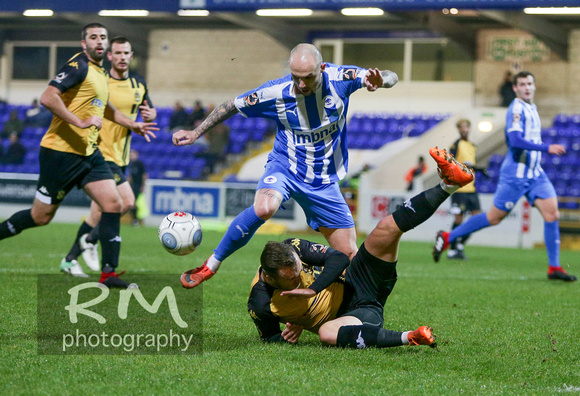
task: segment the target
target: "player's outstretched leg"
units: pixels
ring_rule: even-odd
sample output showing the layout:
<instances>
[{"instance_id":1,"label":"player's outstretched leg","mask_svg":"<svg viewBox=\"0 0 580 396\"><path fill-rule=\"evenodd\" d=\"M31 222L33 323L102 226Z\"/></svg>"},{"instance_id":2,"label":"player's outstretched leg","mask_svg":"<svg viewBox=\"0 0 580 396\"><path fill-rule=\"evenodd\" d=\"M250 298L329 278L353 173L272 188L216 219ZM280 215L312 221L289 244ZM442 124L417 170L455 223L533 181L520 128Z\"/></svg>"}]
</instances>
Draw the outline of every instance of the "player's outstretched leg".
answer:
<instances>
[{"instance_id":1,"label":"player's outstretched leg","mask_svg":"<svg viewBox=\"0 0 580 396\"><path fill-rule=\"evenodd\" d=\"M0 223L0 240L17 235L22 231L26 229L36 227L37 225L32 217L31 213L31 209L27 209L29 210L24 210L14 213L11 217L4 221Z\"/></svg>"},{"instance_id":2,"label":"player's outstretched leg","mask_svg":"<svg viewBox=\"0 0 580 396\"><path fill-rule=\"evenodd\" d=\"M367 324L359 325L341 326L336 337L336 345L340 347L344 347L361 349L370 347L383 348L393 347L405 345L427 345L436 348L435 337L430 326L422 326L413 331L401 332L390 330Z\"/></svg>"},{"instance_id":3,"label":"player's outstretched leg","mask_svg":"<svg viewBox=\"0 0 580 396\"><path fill-rule=\"evenodd\" d=\"M437 147L431 147L429 152L433 159L437 162L439 175L447 184L461 187L473 181L474 179L474 173L472 169L457 161L451 154L447 153L445 149L440 149Z\"/></svg>"},{"instance_id":4,"label":"player's outstretched leg","mask_svg":"<svg viewBox=\"0 0 580 396\"><path fill-rule=\"evenodd\" d=\"M438 171L439 175L446 184L453 185L461 187L473 181L474 179L474 174L473 170L457 161L451 154L447 153L445 149L440 149L437 147L433 147L428 151L438 165ZM439 231L437 235L433 249L433 258L435 262L439 261L442 252L449 247L449 233L447 232Z\"/></svg>"},{"instance_id":5,"label":"player's outstretched leg","mask_svg":"<svg viewBox=\"0 0 580 396\"><path fill-rule=\"evenodd\" d=\"M253 206L251 206L242 212L233 220L225 234L212 255L205 261L203 265L183 273L180 278L183 287L190 289L211 278L217 271L222 261L239 249L246 245L260 226L266 221L258 217Z\"/></svg>"}]
</instances>

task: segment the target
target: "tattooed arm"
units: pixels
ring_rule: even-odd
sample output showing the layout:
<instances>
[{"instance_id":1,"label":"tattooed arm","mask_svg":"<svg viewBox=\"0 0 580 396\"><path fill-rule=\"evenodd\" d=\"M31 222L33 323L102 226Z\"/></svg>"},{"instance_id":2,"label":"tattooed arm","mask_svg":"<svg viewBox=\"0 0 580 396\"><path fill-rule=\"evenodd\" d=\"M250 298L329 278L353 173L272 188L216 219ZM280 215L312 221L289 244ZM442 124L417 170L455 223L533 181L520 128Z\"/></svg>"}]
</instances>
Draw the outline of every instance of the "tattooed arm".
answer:
<instances>
[{"instance_id":1,"label":"tattooed arm","mask_svg":"<svg viewBox=\"0 0 580 396\"><path fill-rule=\"evenodd\" d=\"M398 78L397 74L391 71L387 70L380 70L376 69L369 69L365 78L365 83L367 90L372 92L380 88L391 88L398 82Z\"/></svg>"},{"instance_id":2,"label":"tattooed arm","mask_svg":"<svg viewBox=\"0 0 580 396\"><path fill-rule=\"evenodd\" d=\"M230 100L223 103L215 108L198 127L191 131L185 130L181 130L173 134L172 141L175 146L189 145L194 143L198 138L205 134L208 130L230 118L232 116L238 112L238 110L234 104L234 100Z\"/></svg>"}]
</instances>

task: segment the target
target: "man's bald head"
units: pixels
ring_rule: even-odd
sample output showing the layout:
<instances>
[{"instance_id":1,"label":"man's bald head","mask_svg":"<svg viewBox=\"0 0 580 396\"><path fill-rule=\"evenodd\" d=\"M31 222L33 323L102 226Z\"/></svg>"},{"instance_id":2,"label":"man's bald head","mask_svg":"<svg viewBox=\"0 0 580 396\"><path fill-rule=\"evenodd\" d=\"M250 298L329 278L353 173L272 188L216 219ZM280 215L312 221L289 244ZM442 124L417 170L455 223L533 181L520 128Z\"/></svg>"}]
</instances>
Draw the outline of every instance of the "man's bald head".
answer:
<instances>
[{"instance_id":1,"label":"man's bald head","mask_svg":"<svg viewBox=\"0 0 580 396\"><path fill-rule=\"evenodd\" d=\"M306 62L311 63L315 66L319 68L322 63L322 56L318 48L311 44L306 43L302 43L294 47L291 52L289 62L291 66L293 62Z\"/></svg>"},{"instance_id":2,"label":"man's bald head","mask_svg":"<svg viewBox=\"0 0 580 396\"><path fill-rule=\"evenodd\" d=\"M323 71L325 66L322 61L322 56L318 48L311 44L303 43L298 45L291 51L289 61L290 69L294 83L295 93L307 96L316 91L321 84Z\"/></svg>"}]
</instances>

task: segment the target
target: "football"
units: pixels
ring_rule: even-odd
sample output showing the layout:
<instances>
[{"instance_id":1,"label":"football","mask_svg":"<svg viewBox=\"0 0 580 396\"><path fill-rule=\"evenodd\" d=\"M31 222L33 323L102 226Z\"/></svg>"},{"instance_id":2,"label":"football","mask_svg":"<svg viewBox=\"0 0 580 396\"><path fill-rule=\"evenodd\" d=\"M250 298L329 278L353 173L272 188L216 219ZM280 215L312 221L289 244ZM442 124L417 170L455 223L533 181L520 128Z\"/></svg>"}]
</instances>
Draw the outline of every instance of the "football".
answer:
<instances>
[{"instance_id":1,"label":"football","mask_svg":"<svg viewBox=\"0 0 580 396\"><path fill-rule=\"evenodd\" d=\"M196 217L189 213L177 211L167 215L162 221L159 227L158 232L159 239L163 247L169 252L176 255L186 255L192 253L200 244L202 240L202 229L200 224Z\"/></svg>"}]
</instances>

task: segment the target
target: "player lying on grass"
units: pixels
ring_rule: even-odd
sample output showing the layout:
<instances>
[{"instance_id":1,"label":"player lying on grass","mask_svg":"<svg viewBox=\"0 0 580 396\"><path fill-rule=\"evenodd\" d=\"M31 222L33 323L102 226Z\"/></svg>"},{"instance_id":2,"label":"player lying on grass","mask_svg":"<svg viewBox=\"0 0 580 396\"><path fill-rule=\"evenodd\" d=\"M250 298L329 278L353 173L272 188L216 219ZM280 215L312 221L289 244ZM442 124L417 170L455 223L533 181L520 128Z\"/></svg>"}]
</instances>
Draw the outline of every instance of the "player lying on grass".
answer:
<instances>
[{"instance_id":1,"label":"player lying on grass","mask_svg":"<svg viewBox=\"0 0 580 396\"><path fill-rule=\"evenodd\" d=\"M373 346L381 348L405 345L434 345L435 338L430 327L422 326L414 331L399 332L383 328L383 311L385 303L397 280L396 267L399 241L403 233L412 229L427 220L445 200L460 187L472 181L474 177L473 171L457 161L443 150L431 147L430 154L437 161L439 173L442 179L440 184L409 199L391 215L382 219L362 244L352 261L344 254L329 247L296 238L280 242L268 242L261 255L261 266L252 284L248 305L249 312L256 325L262 341L296 343L304 329L317 333L322 343L335 346L361 348ZM286 328L281 332L279 323L285 324Z\"/></svg>"}]
</instances>

